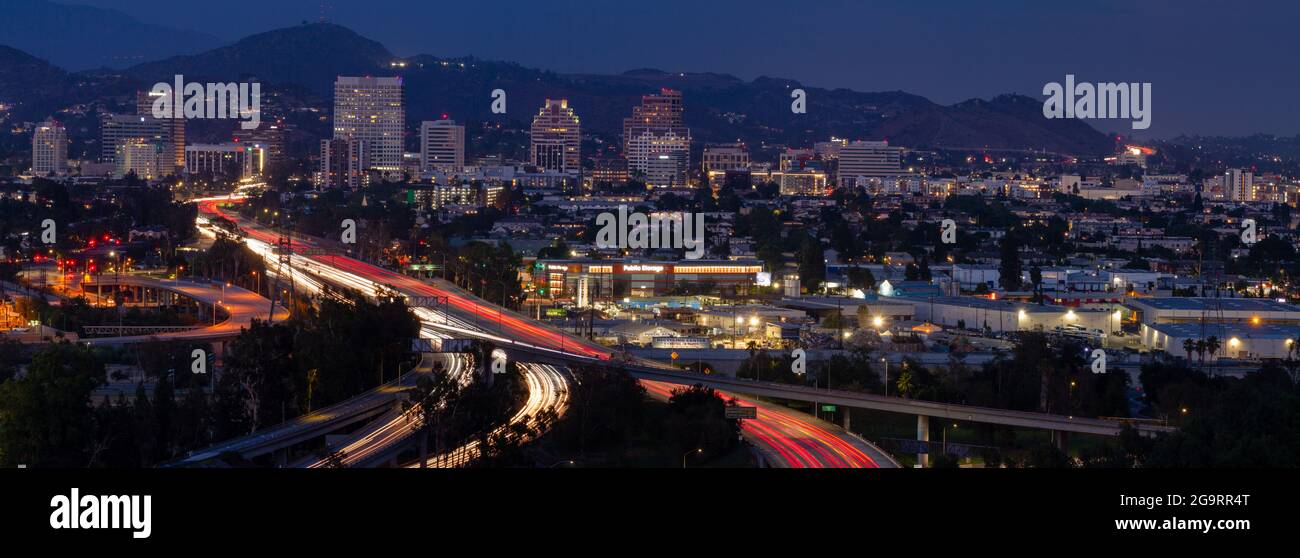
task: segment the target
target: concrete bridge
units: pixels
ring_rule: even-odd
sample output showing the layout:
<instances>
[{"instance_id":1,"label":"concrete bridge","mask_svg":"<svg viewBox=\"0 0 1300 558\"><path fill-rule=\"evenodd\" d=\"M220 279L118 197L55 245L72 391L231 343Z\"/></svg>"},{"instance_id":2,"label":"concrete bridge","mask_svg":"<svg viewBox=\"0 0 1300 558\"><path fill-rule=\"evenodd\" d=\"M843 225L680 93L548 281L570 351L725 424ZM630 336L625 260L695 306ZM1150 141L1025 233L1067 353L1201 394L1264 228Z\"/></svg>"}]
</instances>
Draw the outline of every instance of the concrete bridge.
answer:
<instances>
[{"instance_id":1,"label":"concrete bridge","mask_svg":"<svg viewBox=\"0 0 1300 558\"><path fill-rule=\"evenodd\" d=\"M148 342L155 340L172 340L214 342L220 355L219 344L236 336L244 329L250 327L253 319L267 319L271 307L269 300L248 290L218 282L155 279L150 277L134 275L109 276L105 275L81 283L82 291L103 297L106 289L127 288L131 293L131 300L141 303L166 303L177 298L188 299L197 305L201 313L211 320L210 325L196 326L138 326L144 329L132 331L116 326L91 326L131 334L112 337L82 339L84 343L91 345L119 345ZM281 307L275 307L274 320L288 319L289 311Z\"/></svg>"}]
</instances>

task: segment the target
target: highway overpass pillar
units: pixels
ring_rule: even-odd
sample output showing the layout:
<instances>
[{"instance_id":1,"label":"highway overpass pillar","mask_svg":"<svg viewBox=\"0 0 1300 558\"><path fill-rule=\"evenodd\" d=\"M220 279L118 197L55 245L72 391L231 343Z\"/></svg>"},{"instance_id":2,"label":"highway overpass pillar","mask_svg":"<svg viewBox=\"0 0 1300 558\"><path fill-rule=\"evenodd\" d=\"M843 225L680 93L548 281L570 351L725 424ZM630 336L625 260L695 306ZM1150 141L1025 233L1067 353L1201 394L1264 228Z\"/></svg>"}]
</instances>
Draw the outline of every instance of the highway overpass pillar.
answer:
<instances>
[{"instance_id":1,"label":"highway overpass pillar","mask_svg":"<svg viewBox=\"0 0 1300 558\"><path fill-rule=\"evenodd\" d=\"M842 428L847 432L851 432L851 417L850 408L841 406L842 422Z\"/></svg>"},{"instance_id":2,"label":"highway overpass pillar","mask_svg":"<svg viewBox=\"0 0 1300 558\"><path fill-rule=\"evenodd\" d=\"M1069 440L1069 432L1065 431L1050 431L1052 443L1058 450L1064 453L1068 452Z\"/></svg>"},{"instance_id":3,"label":"highway overpass pillar","mask_svg":"<svg viewBox=\"0 0 1300 558\"><path fill-rule=\"evenodd\" d=\"M929 417L924 415L917 415L917 441L928 443L930 438ZM917 453L917 463L923 468L929 466L929 453Z\"/></svg>"}]
</instances>

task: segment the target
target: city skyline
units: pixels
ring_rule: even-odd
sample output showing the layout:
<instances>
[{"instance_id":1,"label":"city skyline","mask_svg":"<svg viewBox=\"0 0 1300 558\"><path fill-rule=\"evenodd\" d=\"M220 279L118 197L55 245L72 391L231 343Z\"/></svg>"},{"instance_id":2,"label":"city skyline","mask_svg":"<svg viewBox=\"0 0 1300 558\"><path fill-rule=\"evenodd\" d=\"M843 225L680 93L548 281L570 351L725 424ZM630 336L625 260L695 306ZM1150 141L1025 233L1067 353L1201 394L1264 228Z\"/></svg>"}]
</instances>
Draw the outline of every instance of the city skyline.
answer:
<instances>
[{"instance_id":1,"label":"city skyline","mask_svg":"<svg viewBox=\"0 0 1300 558\"><path fill-rule=\"evenodd\" d=\"M1296 51L1300 40L1283 23L1295 19L1296 5L1269 4L1270 16L1235 22L1247 14L1220 13L1208 3L1116 2L1064 6L1010 1L979 4L953 3L936 12L890 3L813 5L795 22L780 16L791 11L785 4L760 5L710 4L655 10L617 6L599 8L581 3L561 8L544 4L507 1L495 12L450 5L435 13L411 6L417 16L397 22L383 20L384 10L337 5L325 18L377 39L402 57L422 53L448 57L466 56L507 61L564 73L616 73L646 67L675 71L729 73L747 80L762 76L791 77L813 86L871 91L904 90L946 105L1010 92L1041 98L1041 86L1071 72L1091 81L1153 82L1155 93L1153 125L1139 137L1164 138L1185 134L1245 136L1256 133L1300 134L1300 118L1279 92L1300 85L1300 74L1273 63L1270 58L1244 55L1246 51ZM288 2L279 16L209 25L189 15L193 7L167 5L151 0L91 1L86 3L122 10L143 21L186 28L198 25L226 41L320 17L320 2L301 0ZM663 25L668 13L700 13L677 22L700 39L689 46L670 43L647 51L633 41L635 27ZM438 34L420 33L419 21L468 21ZM1196 39L1229 28L1242 29L1228 44ZM979 28L997 23L1014 32L980 33ZM564 30L543 40L534 35L542 29ZM1096 127L1112 132L1125 129L1101 120ZM1121 39L1094 40L1101 31ZM1244 94L1253 97L1249 102L1231 100ZM713 26L712 21L732 21L733 25Z\"/></svg>"},{"instance_id":2,"label":"city skyline","mask_svg":"<svg viewBox=\"0 0 1300 558\"><path fill-rule=\"evenodd\" d=\"M1300 129L1289 20L1270 10L1163 0L1069 4L1007 0L913 3L844 0L599 4L585 0L439 4L287 0L262 6L122 0L113 11L34 0L7 0L0 16L0 62L0 486L12 487L0 526L57 543L151 540L173 551L204 540L248 554L267 541L362 543L384 551L403 541L433 553L455 538L493 543L523 529L531 552L615 535L586 517L618 521L648 542L683 540L648 533L678 521L645 495L710 518L691 529L728 543L765 538L790 521L757 527L754 510L794 510L794 524L881 540L1012 540L1026 532L1092 541L1284 535L1300 452L1300 135L1162 136L1174 129Z\"/></svg>"}]
</instances>

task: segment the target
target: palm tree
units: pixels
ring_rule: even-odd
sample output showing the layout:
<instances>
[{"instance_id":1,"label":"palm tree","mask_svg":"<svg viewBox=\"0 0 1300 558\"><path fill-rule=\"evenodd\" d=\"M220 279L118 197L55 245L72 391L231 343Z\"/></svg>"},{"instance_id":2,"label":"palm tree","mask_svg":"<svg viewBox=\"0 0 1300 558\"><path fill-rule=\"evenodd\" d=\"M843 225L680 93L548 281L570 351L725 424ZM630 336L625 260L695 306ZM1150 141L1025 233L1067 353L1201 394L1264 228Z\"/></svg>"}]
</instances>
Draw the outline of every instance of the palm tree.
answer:
<instances>
[{"instance_id":1,"label":"palm tree","mask_svg":"<svg viewBox=\"0 0 1300 558\"><path fill-rule=\"evenodd\" d=\"M1195 351L1195 342L1191 339L1186 339L1183 344L1183 347L1187 354L1187 358L1189 365L1192 360L1191 354Z\"/></svg>"},{"instance_id":2,"label":"palm tree","mask_svg":"<svg viewBox=\"0 0 1300 558\"><path fill-rule=\"evenodd\" d=\"M1198 355L1198 360L1203 367L1204 361L1204 356L1207 349L1206 342L1205 340L1197 340L1195 343L1195 351Z\"/></svg>"},{"instance_id":3,"label":"palm tree","mask_svg":"<svg viewBox=\"0 0 1300 558\"><path fill-rule=\"evenodd\" d=\"M1211 358L1212 364L1212 371L1213 369L1213 360L1216 353L1222 346L1221 341L1215 336L1210 336L1206 341L1206 350Z\"/></svg>"}]
</instances>

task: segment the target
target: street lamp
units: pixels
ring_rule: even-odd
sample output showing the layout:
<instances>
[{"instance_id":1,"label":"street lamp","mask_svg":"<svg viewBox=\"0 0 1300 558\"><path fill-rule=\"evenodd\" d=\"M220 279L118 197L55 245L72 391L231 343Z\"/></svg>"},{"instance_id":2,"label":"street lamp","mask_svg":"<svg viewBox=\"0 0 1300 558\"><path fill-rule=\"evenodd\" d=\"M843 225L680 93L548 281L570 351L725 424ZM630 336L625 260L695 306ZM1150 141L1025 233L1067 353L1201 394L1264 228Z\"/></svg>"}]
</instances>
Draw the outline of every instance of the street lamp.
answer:
<instances>
[{"instance_id":1,"label":"street lamp","mask_svg":"<svg viewBox=\"0 0 1300 558\"><path fill-rule=\"evenodd\" d=\"M943 430L943 451L946 456L947 452L947 433L948 427L946 424ZM954 430L958 428L958 424L954 422L950 427Z\"/></svg>"},{"instance_id":2,"label":"street lamp","mask_svg":"<svg viewBox=\"0 0 1300 558\"><path fill-rule=\"evenodd\" d=\"M682 467L683 469L687 468L687 462L686 460L689 455L694 454L702 454L703 450L702 448L697 448L687 452L682 455Z\"/></svg>"},{"instance_id":3,"label":"street lamp","mask_svg":"<svg viewBox=\"0 0 1300 558\"><path fill-rule=\"evenodd\" d=\"M888 359L882 356L880 359L884 366L884 395L888 396L889 377L888 376Z\"/></svg>"}]
</instances>

